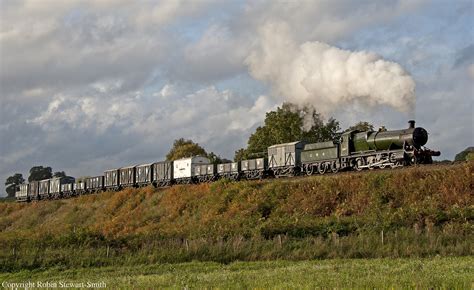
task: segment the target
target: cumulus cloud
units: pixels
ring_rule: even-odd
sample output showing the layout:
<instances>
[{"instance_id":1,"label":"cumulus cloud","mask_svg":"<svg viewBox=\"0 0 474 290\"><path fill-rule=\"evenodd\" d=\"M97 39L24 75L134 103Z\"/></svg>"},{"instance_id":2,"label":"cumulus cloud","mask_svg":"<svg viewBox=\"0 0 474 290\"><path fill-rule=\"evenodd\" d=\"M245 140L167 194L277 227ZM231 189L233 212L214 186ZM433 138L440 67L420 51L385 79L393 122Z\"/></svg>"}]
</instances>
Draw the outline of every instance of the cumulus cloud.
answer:
<instances>
[{"instance_id":1,"label":"cumulus cloud","mask_svg":"<svg viewBox=\"0 0 474 290\"><path fill-rule=\"evenodd\" d=\"M241 25L246 29L254 29L270 23L280 22L288 25L296 42L300 43L317 40L330 43L336 41L361 28L376 23L381 24L388 23L400 15L419 9L425 1L421 0L412 1L408 0L386 1L375 1L367 0L354 2L346 1L315 0L292 1L276 1L268 0L266 1L254 1L247 4L245 12L245 23Z\"/></svg>"},{"instance_id":2,"label":"cumulus cloud","mask_svg":"<svg viewBox=\"0 0 474 290\"><path fill-rule=\"evenodd\" d=\"M211 1L201 1L190 3L182 1L133 2L127 1L68 1L51 3L31 1L13 1L2 4L0 42L3 57L0 66L1 70L0 81L4 98L19 98L17 91L43 89L65 89L88 86L92 82L114 79L122 81L122 90L135 90L150 80L160 64L166 62L173 48L179 46L180 37L171 29L179 17L193 17L205 12Z\"/></svg>"},{"instance_id":3,"label":"cumulus cloud","mask_svg":"<svg viewBox=\"0 0 474 290\"><path fill-rule=\"evenodd\" d=\"M115 138L110 132L119 132L123 135L140 136L141 140L155 140L164 151L174 138L185 136L211 145L215 139L225 140L226 136L230 134L244 135L261 120L267 110L274 108L275 104L268 96L259 96L254 102L228 90L218 90L213 85L193 92L177 91L171 84L166 84L156 93L148 95L137 92L133 94L119 95L112 97L99 88L91 95L78 98L73 94L66 95L60 94L53 97L48 106L39 116L27 120L28 124L35 125L48 134L55 132L68 132L85 133L89 135L98 136L106 135L110 138ZM171 98L172 101L163 102L164 98ZM233 152L234 148L226 150L227 154Z\"/></svg>"},{"instance_id":4,"label":"cumulus cloud","mask_svg":"<svg viewBox=\"0 0 474 290\"><path fill-rule=\"evenodd\" d=\"M456 61L455 59L454 67L462 66L467 64L468 65L473 63L474 61L474 44L470 44L470 45L464 48L457 52Z\"/></svg>"},{"instance_id":5,"label":"cumulus cloud","mask_svg":"<svg viewBox=\"0 0 474 290\"><path fill-rule=\"evenodd\" d=\"M474 80L474 64L471 64L468 68L468 73L471 79Z\"/></svg>"}]
</instances>

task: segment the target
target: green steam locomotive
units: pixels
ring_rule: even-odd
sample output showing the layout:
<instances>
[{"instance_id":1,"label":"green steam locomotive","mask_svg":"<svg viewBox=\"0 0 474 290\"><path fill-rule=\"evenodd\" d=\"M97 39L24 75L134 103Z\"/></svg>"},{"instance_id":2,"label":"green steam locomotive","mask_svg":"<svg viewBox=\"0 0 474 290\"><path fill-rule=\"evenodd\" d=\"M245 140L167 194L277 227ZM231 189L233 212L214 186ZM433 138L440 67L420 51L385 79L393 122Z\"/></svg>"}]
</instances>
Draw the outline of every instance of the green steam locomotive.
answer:
<instances>
[{"instance_id":1,"label":"green steam locomotive","mask_svg":"<svg viewBox=\"0 0 474 290\"><path fill-rule=\"evenodd\" d=\"M327 172L337 172L341 170L353 169L359 171L365 169L370 169L401 166L415 164L427 164L432 163L432 156L439 156L441 152L431 150L423 146L428 142L428 132L423 128L415 126L415 121L411 120L407 129L389 131L383 128L376 131L363 131L353 130L344 132L337 140L310 144L300 141L289 143L274 145L268 148L268 159L269 169L276 177L296 175L302 173L310 175L316 173L323 174Z\"/></svg>"}]
</instances>

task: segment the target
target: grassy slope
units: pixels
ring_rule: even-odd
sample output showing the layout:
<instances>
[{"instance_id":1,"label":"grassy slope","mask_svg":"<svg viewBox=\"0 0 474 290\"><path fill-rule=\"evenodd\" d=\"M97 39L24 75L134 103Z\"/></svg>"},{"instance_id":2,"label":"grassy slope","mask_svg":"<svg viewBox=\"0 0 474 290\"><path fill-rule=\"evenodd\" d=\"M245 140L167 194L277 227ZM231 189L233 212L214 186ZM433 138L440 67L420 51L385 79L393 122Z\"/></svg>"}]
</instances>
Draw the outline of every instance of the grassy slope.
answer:
<instances>
[{"instance_id":1,"label":"grassy slope","mask_svg":"<svg viewBox=\"0 0 474 290\"><path fill-rule=\"evenodd\" d=\"M237 182L220 181L216 183L158 189L150 188L134 189L83 196L73 199L24 204L0 203L0 248L8 250L0 252L0 267L4 270L56 266L89 266L201 260L226 262L245 260L375 257L421 257L437 255L472 255L474 209L473 202L473 176L474 162L452 165L426 166L403 169L274 180Z\"/></svg>"},{"instance_id":2,"label":"grassy slope","mask_svg":"<svg viewBox=\"0 0 474 290\"><path fill-rule=\"evenodd\" d=\"M45 271L26 271L10 274L0 274L0 281L19 282L25 281L76 282L105 282L108 288L161 288L166 287L181 288L204 288L208 287L240 289L249 288L307 288L313 289L317 287L332 288L336 287L379 288L395 287L400 288L460 288L467 289L473 287L474 258L470 257L457 258L407 259L366 259L307 261L300 262L282 261L248 262L237 262L225 265L212 262L195 262L179 264L164 264L122 267L110 267L62 270L57 268L49 269Z\"/></svg>"}]
</instances>

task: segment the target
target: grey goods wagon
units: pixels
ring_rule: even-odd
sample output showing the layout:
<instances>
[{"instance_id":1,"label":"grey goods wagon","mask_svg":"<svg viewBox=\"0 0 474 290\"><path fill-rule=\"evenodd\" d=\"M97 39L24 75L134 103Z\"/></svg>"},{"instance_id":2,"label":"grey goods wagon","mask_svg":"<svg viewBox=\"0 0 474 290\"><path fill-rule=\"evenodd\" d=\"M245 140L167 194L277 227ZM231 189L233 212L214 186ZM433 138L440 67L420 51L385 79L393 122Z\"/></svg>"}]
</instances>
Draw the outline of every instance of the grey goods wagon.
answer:
<instances>
[{"instance_id":1,"label":"grey goods wagon","mask_svg":"<svg viewBox=\"0 0 474 290\"><path fill-rule=\"evenodd\" d=\"M279 144L268 147L268 167L273 173L275 177L286 176L293 176L297 174L301 171L301 153L304 148L305 142L301 141Z\"/></svg>"},{"instance_id":2,"label":"grey goods wagon","mask_svg":"<svg viewBox=\"0 0 474 290\"><path fill-rule=\"evenodd\" d=\"M30 184L29 192L29 196L31 200L39 200L39 181L31 181Z\"/></svg>"},{"instance_id":3,"label":"grey goods wagon","mask_svg":"<svg viewBox=\"0 0 474 290\"><path fill-rule=\"evenodd\" d=\"M53 198L57 199L62 197L63 193L61 189L61 185L66 184L71 184L75 182L75 179L72 177L56 177L50 179L50 197Z\"/></svg>"},{"instance_id":4,"label":"grey goods wagon","mask_svg":"<svg viewBox=\"0 0 474 290\"><path fill-rule=\"evenodd\" d=\"M241 169L241 163L239 162L233 162L229 163L217 164L217 173L219 177L228 178L234 180L238 180L239 178L240 173Z\"/></svg>"},{"instance_id":5,"label":"grey goods wagon","mask_svg":"<svg viewBox=\"0 0 474 290\"><path fill-rule=\"evenodd\" d=\"M119 188L119 184L120 176L119 169L112 169L104 172L104 187L107 189L118 190Z\"/></svg>"},{"instance_id":6,"label":"grey goods wagon","mask_svg":"<svg viewBox=\"0 0 474 290\"><path fill-rule=\"evenodd\" d=\"M19 201L28 201L30 200L29 195L29 184L20 184L18 188L18 190L15 194L16 199Z\"/></svg>"},{"instance_id":7,"label":"grey goods wagon","mask_svg":"<svg viewBox=\"0 0 474 290\"><path fill-rule=\"evenodd\" d=\"M85 191L85 182L81 181L78 181L73 184L73 192L75 195L79 195L84 193Z\"/></svg>"},{"instance_id":8,"label":"grey goods wagon","mask_svg":"<svg viewBox=\"0 0 474 290\"><path fill-rule=\"evenodd\" d=\"M153 173L153 168L152 163L148 164L136 165L135 175L136 186L142 186L147 185L152 183Z\"/></svg>"},{"instance_id":9,"label":"grey goods wagon","mask_svg":"<svg viewBox=\"0 0 474 290\"><path fill-rule=\"evenodd\" d=\"M268 167L268 160L265 158L258 158L256 159L242 160L241 163L241 171L243 176L248 179L255 179L264 178L268 173L267 169Z\"/></svg>"},{"instance_id":10,"label":"grey goods wagon","mask_svg":"<svg viewBox=\"0 0 474 290\"><path fill-rule=\"evenodd\" d=\"M194 165L193 176L198 182L209 182L213 181L218 178L217 177L216 172L217 174L217 165L215 164L196 164Z\"/></svg>"},{"instance_id":11,"label":"grey goods wagon","mask_svg":"<svg viewBox=\"0 0 474 290\"><path fill-rule=\"evenodd\" d=\"M102 191L104 187L104 176L96 176L94 177L89 177L85 179L85 190L88 192L93 193Z\"/></svg>"},{"instance_id":12,"label":"grey goods wagon","mask_svg":"<svg viewBox=\"0 0 474 290\"><path fill-rule=\"evenodd\" d=\"M157 186L168 186L172 184L173 182L173 162L171 161L162 161L164 162L159 162L153 163L152 167L153 179L152 178L153 183Z\"/></svg>"},{"instance_id":13,"label":"grey goods wagon","mask_svg":"<svg viewBox=\"0 0 474 290\"><path fill-rule=\"evenodd\" d=\"M43 180L39 181L39 198L42 199L48 199L50 196L49 189L50 191L50 181L48 178L47 180Z\"/></svg>"},{"instance_id":14,"label":"grey goods wagon","mask_svg":"<svg viewBox=\"0 0 474 290\"><path fill-rule=\"evenodd\" d=\"M194 156L192 157L184 158L173 161L173 183L184 184L192 183L197 180L195 173L196 165L208 165L212 162L206 157L200 156ZM204 170L205 171L208 169Z\"/></svg>"},{"instance_id":15,"label":"grey goods wagon","mask_svg":"<svg viewBox=\"0 0 474 290\"><path fill-rule=\"evenodd\" d=\"M136 166L127 166L129 167L124 167L119 169L120 176L119 179L119 184L120 188L131 187L135 186L135 180L136 172L135 174L136 168Z\"/></svg>"},{"instance_id":16,"label":"grey goods wagon","mask_svg":"<svg viewBox=\"0 0 474 290\"><path fill-rule=\"evenodd\" d=\"M73 187L74 183L68 183L64 184L61 184L61 190L63 194L63 196L72 196L74 191L73 192Z\"/></svg>"}]
</instances>

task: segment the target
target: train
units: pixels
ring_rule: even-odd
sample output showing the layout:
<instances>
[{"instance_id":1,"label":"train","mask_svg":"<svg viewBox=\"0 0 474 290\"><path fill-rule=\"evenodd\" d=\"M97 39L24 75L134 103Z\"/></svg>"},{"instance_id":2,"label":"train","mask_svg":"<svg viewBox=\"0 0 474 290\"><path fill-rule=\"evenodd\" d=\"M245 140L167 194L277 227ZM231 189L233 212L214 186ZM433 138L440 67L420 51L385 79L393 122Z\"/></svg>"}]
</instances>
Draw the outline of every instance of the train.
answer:
<instances>
[{"instance_id":1,"label":"train","mask_svg":"<svg viewBox=\"0 0 474 290\"><path fill-rule=\"evenodd\" d=\"M428 140L428 133L423 127L415 127L415 121L410 119L408 128L399 130L387 130L383 127L376 131L349 130L342 133L334 140L324 142L312 143L301 141L273 145L268 147L266 157L218 164L212 164L207 157L195 156L172 161L162 161L105 170L103 175L90 177L78 180L72 177L57 177L18 185L16 193L16 200L20 202L66 198L85 194L96 193L109 190L116 191L129 187L139 187L152 185L156 187L164 187L176 184L191 184L215 181L222 178L234 180L245 180L288 177L303 175L334 173L343 170L353 170L357 171L388 167L393 168L418 164L431 164L433 156L440 156L441 152L432 150L424 146Z\"/></svg>"}]
</instances>

